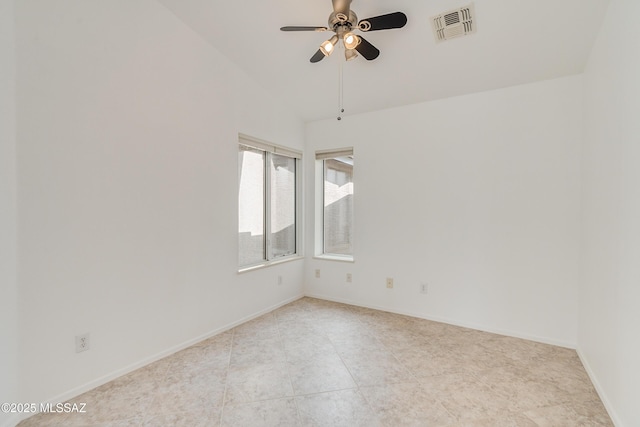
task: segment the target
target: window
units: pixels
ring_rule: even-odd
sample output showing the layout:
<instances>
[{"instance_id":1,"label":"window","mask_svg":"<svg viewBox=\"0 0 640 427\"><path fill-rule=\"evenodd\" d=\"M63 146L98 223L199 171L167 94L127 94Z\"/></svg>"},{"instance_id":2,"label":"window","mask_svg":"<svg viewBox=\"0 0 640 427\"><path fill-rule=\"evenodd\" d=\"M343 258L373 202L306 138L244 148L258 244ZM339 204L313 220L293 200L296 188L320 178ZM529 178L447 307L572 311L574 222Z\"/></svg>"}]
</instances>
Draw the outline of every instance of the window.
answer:
<instances>
[{"instance_id":1,"label":"window","mask_svg":"<svg viewBox=\"0 0 640 427\"><path fill-rule=\"evenodd\" d=\"M240 135L238 166L239 179L238 184L239 214L238 219L239 265L242 269L297 255L299 246L298 239L299 172L300 152L266 143L244 135Z\"/></svg>"},{"instance_id":2,"label":"window","mask_svg":"<svg viewBox=\"0 0 640 427\"><path fill-rule=\"evenodd\" d=\"M352 258L353 254L353 197L354 193L353 176L354 159L353 154L353 149L325 151L316 153L316 159L322 172L322 254L332 256Z\"/></svg>"}]
</instances>

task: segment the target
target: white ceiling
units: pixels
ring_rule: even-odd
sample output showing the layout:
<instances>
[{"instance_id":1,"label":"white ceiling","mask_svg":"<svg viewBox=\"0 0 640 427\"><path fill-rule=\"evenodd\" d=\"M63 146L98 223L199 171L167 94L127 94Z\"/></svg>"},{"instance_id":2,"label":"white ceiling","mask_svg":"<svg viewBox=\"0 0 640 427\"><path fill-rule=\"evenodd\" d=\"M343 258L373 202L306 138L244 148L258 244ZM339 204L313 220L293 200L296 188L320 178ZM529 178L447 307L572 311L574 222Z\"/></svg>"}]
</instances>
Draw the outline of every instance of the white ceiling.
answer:
<instances>
[{"instance_id":1,"label":"white ceiling","mask_svg":"<svg viewBox=\"0 0 640 427\"><path fill-rule=\"evenodd\" d=\"M402 29L367 33L366 39L381 50L380 58L369 62L360 57L345 64L343 58L345 116L352 114L494 89L575 74L582 73L610 0L479 0L475 2L477 34L435 44L430 22L431 16L471 3L471 0L353 0L351 7L360 19L400 10L408 16L408 24ZM286 25L327 25L327 19L332 10L331 0L158 0L261 85L283 99L305 121L336 117L338 110L338 74L341 55L335 54L316 64L310 64L309 59L332 33L301 32L285 33L278 29Z\"/></svg>"}]
</instances>

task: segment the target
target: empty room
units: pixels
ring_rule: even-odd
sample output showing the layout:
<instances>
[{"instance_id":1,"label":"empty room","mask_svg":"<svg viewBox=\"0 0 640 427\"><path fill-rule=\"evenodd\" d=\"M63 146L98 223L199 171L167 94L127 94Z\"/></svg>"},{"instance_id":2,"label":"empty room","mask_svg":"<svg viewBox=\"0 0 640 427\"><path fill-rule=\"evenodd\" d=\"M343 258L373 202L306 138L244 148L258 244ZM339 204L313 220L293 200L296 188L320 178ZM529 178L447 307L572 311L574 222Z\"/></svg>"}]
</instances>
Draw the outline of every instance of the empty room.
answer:
<instances>
[{"instance_id":1,"label":"empty room","mask_svg":"<svg viewBox=\"0 0 640 427\"><path fill-rule=\"evenodd\" d=\"M640 29L638 0L268 0L0 0L0 427L63 426L524 426L640 426Z\"/></svg>"}]
</instances>

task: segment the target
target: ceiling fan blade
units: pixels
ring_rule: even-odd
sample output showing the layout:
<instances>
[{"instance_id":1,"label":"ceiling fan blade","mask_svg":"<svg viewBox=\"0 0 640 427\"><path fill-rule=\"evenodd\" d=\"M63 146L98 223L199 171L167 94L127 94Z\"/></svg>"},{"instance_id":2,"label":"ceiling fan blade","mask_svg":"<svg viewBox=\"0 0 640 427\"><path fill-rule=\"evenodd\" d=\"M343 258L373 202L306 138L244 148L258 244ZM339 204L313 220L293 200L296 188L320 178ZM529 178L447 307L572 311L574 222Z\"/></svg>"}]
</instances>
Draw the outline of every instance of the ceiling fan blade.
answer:
<instances>
[{"instance_id":1,"label":"ceiling fan blade","mask_svg":"<svg viewBox=\"0 0 640 427\"><path fill-rule=\"evenodd\" d=\"M328 29L327 27L323 27L303 26L286 26L279 29L282 31L288 32L299 31L314 31L318 32L327 31Z\"/></svg>"},{"instance_id":2,"label":"ceiling fan blade","mask_svg":"<svg viewBox=\"0 0 640 427\"><path fill-rule=\"evenodd\" d=\"M375 59L379 56L380 52L378 49L362 37L358 36L361 42L355 47L356 51L362 55L366 59L370 61Z\"/></svg>"},{"instance_id":3,"label":"ceiling fan blade","mask_svg":"<svg viewBox=\"0 0 640 427\"><path fill-rule=\"evenodd\" d=\"M374 31L401 28L405 26L407 22L407 16L401 12L396 12L388 14L373 17L361 20L358 24L360 31Z\"/></svg>"},{"instance_id":4,"label":"ceiling fan blade","mask_svg":"<svg viewBox=\"0 0 640 427\"><path fill-rule=\"evenodd\" d=\"M318 51L311 57L310 62L312 63L316 63L322 60L325 56L321 50L319 48Z\"/></svg>"}]
</instances>

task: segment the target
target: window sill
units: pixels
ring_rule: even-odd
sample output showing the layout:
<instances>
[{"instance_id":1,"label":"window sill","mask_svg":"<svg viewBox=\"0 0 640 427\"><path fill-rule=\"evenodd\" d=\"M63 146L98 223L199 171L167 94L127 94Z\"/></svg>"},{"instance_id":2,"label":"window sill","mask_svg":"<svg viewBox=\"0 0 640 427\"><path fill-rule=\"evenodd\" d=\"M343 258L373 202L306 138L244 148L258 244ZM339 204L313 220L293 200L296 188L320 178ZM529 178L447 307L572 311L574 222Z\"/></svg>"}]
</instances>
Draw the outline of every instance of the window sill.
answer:
<instances>
[{"instance_id":1,"label":"window sill","mask_svg":"<svg viewBox=\"0 0 640 427\"><path fill-rule=\"evenodd\" d=\"M314 256L314 259L343 262L351 263L355 262L353 257L351 256L345 256L331 255L321 254L323 255L318 255Z\"/></svg>"},{"instance_id":2,"label":"window sill","mask_svg":"<svg viewBox=\"0 0 640 427\"><path fill-rule=\"evenodd\" d=\"M239 274L261 269L293 261L304 259L304 257L299 255L295 255L284 258L272 261L268 261L263 263L258 264L239 268L237 272Z\"/></svg>"}]
</instances>

